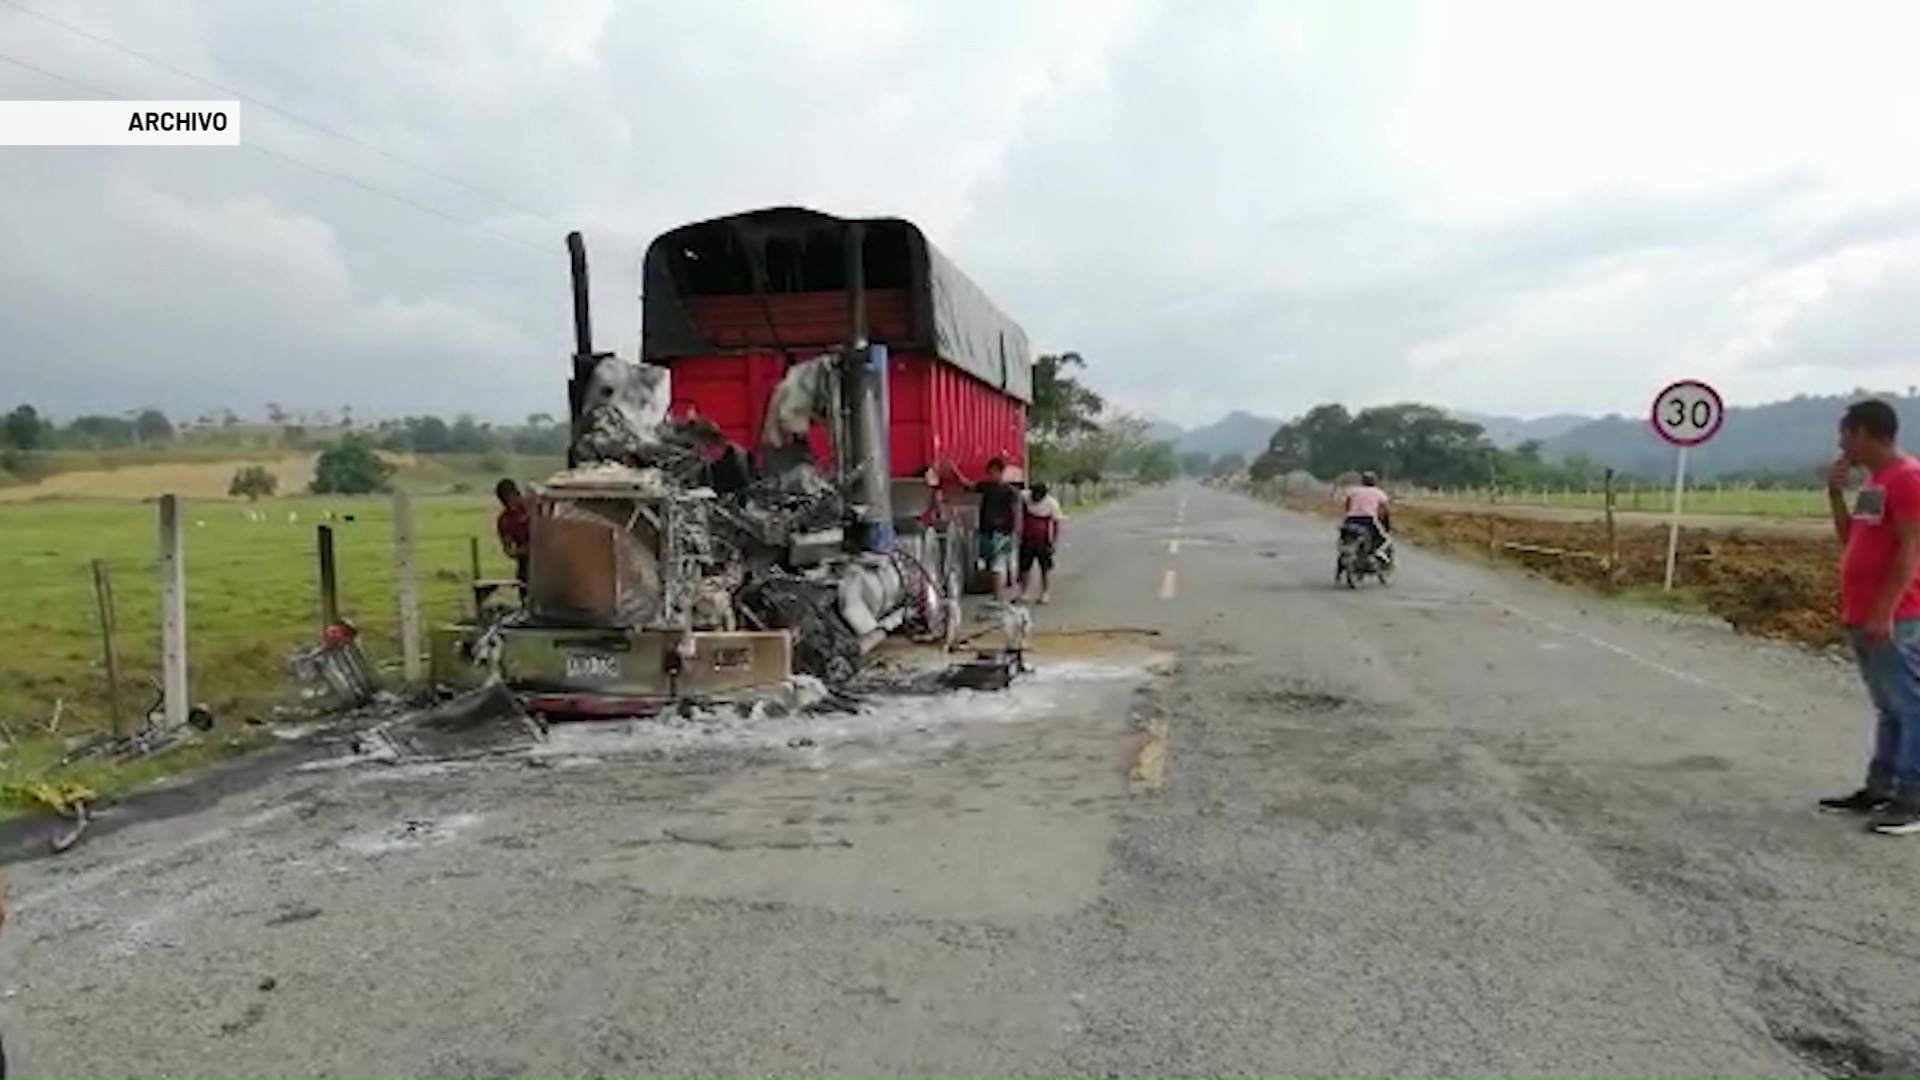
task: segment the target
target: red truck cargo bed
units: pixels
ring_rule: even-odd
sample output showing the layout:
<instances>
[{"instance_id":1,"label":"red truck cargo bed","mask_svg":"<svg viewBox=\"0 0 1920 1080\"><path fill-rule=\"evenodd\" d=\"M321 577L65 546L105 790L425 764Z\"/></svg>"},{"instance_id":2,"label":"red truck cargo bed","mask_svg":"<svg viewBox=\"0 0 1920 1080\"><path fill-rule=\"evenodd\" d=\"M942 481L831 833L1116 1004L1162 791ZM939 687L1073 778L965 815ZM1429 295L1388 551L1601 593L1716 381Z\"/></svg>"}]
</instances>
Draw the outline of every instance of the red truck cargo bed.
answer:
<instances>
[{"instance_id":1,"label":"red truck cargo bed","mask_svg":"<svg viewBox=\"0 0 1920 1080\"><path fill-rule=\"evenodd\" d=\"M988 460L997 455L1016 465L1024 462L1025 416L1023 404L927 353L908 353L889 356L888 380L890 476L916 479L937 463L949 463L969 478L983 475ZM674 414L696 411L716 423L729 439L749 448L757 446L767 403L787 366L784 355L763 350L678 359L671 365ZM824 427L817 424L810 438L816 457L825 462L828 448Z\"/></svg>"}]
</instances>

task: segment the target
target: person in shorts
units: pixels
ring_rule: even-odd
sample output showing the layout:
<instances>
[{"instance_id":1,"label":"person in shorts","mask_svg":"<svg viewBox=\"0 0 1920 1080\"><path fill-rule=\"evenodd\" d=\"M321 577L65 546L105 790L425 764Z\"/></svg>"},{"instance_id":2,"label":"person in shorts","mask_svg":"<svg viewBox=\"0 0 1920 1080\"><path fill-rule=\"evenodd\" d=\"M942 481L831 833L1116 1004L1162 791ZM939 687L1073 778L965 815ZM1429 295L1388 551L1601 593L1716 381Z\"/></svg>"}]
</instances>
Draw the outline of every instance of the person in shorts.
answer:
<instances>
[{"instance_id":1,"label":"person in shorts","mask_svg":"<svg viewBox=\"0 0 1920 1080\"><path fill-rule=\"evenodd\" d=\"M1019 492L1005 479L1006 465L1004 459L996 456L988 462L986 477L973 488L980 497L977 540L979 561L992 576L994 599L1004 601L1013 575L1016 538L1019 534L1022 498Z\"/></svg>"},{"instance_id":2,"label":"person in shorts","mask_svg":"<svg viewBox=\"0 0 1920 1080\"><path fill-rule=\"evenodd\" d=\"M1051 494L1046 483L1034 483L1029 491L1023 509L1019 562L1018 594L1024 598L1029 594L1030 579L1035 568L1039 569L1040 593L1037 603L1046 604L1050 602L1051 576L1054 567L1059 531L1064 515L1058 499Z\"/></svg>"}]
</instances>

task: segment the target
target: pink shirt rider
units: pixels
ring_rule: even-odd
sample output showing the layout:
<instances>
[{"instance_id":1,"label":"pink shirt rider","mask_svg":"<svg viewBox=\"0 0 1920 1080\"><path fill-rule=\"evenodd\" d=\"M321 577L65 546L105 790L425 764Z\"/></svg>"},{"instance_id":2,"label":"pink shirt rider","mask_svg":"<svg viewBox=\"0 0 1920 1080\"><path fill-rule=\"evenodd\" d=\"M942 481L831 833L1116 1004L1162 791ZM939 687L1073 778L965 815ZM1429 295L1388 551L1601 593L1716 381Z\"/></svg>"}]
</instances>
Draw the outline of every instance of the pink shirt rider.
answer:
<instances>
[{"instance_id":1,"label":"pink shirt rider","mask_svg":"<svg viewBox=\"0 0 1920 1080\"><path fill-rule=\"evenodd\" d=\"M1345 514L1349 517L1366 517L1378 520L1382 509L1386 508L1391 500L1386 492L1376 486L1368 485L1362 485L1349 488L1346 495Z\"/></svg>"}]
</instances>

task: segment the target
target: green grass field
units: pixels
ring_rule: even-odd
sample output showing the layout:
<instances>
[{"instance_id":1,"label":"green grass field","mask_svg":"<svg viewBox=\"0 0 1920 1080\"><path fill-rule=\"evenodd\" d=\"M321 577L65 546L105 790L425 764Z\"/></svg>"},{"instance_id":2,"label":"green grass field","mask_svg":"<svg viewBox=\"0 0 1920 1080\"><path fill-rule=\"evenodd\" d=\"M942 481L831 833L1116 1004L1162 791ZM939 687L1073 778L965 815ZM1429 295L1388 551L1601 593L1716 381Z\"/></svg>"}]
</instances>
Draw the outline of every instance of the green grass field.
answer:
<instances>
[{"instance_id":1,"label":"green grass field","mask_svg":"<svg viewBox=\"0 0 1920 1080\"><path fill-rule=\"evenodd\" d=\"M1828 513L1825 492L1815 489L1759 490L1706 486L1687 489L1681 506L1687 514L1716 514L1782 518L1823 517ZM1511 505L1549 506L1598 510L1604 507L1604 493L1599 490L1528 490L1501 489L1498 502ZM1672 488L1622 487L1615 492L1615 509L1623 511L1666 512L1672 508ZM1427 497L1463 503L1485 503L1491 500L1484 488L1426 492Z\"/></svg>"},{"instance_id":2,"label":"green grass field","mask_svg":"<svg viewBox=\"0 0 1920 1080\"><path fill-rule=\"evenodd\" d=\"M123 714L133 724L155 702L159 665L158 507L156 503L61 499L0 505L0 565L7 568L8 603L0 607L0 734L8 747L0 757L0 786L44 776L67 738L107 726L110 702L90 563L103 559L114 591ZM278 497L254 505L228 500L183 500L191 697L211 707L224 733L247 732L248 718L268 719L276 703L291 700L285 662L294 651L317 643L320 627L316 526L333 526L342 613L360 628L364 646L375 663L398 664L399 621L391 500L377 497ZM483 484L475 494L415 495L415 573L425 625L458 617L468 610L471 543L478 537L483 577L510 577L511 567L494 540L492 494ZM183 764L176 760L120 770L85 769L61 774L100 790L117 790ZM1119 493L1088 491L1069 505L1081 512Z\"/></svg>"},{"instance_id":3,"label":"green grass field","mask_svg":"<svg viewBox=\"0 0 1920 1080\"><path fill-rule=\"evenodd\" d=\"M0 778L12 783L36 774L56 755L47 748L72 735L106 726L109 713L102 640L90 565L98 557L109 569L115 601L125 716L137 720L154 700L159 654L158 512L155 503L50 501L0 507L0 565L7 567L8 603L0 608L0 727L11 749L0 769ZM184 501L190 689L195 700L208 704L225 729L243 728L247 717L265 717L288 691L285 661L294 650L317 641L320 621L315 527L332 511L342 612L360 627L369 655L379 663L398 660L398 620L391 502L385 498L301 498L265 500L255 508L265 520L250 520L244 502ZM426 623L458 616L466 606L471 537L480 537L483 574L502 577L511 571L493 539L490 494L415 498L415 566Z\"/></svg>"}]
</instances>

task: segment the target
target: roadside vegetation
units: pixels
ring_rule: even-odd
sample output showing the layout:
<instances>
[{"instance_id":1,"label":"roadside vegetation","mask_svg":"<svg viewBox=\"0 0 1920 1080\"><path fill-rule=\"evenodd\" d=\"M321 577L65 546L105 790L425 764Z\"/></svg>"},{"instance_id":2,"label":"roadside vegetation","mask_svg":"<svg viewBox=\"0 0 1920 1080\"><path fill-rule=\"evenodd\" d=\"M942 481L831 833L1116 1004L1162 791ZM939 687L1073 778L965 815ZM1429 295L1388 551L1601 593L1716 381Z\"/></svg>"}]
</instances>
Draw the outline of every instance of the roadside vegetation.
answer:
<instances>
[{"instance_id":1,"label":"roadside vegetation","mask_svg":"<svg viewBox=\"0 0 1920 1080\"><path fill-rule=\"evenodd\" d=\"M343 613L360 627L364 647L377 663L398 659L398 612L391 504L387 498L302 496L264 501L185 502L189 675L194 699L210 707L223 732L273 718L274 705L289 700L285 661L297 649L317 643L320 629L315 527L323 522L333 527ZM47 501L0 508L0 558L9 568L11 603L0 609L0 636L9 646L0 670L0 736L10 748L0 760L0 783L16 783L42 766L70 739L105 728L110 712L102 637L90 560L100 559L108 569L114 600L122 686L121 712L134 725L157 700L160 594L154 505L132 501ZM492 497L475 494L424 497L415 502L415 573L428 626L464 612L472 541L478 539L484 574L501 577L510 569L492 541Z\"/></svg>"},{"instance_id":2,"label":"roadside vegetation","mask_svg":"<svg viewBox=\"0 0 1920 1080\"><path fill-rule=\"evenodd\" d=\"M493 483L502 476L534 480L561 466L565 426L541 413L516 426L425 416L362 423L349 409L294 412L269 404L263 421L220 409L182 423L155 409L54 421L29 404L0 415L0 546L14 602L0 609L0 638L9 644L0 668L0 815L51 802L45 783L106 795L259 743L265 725L293 700L286 660L318 642L321 629L315 527L325 522L334 532L342 612L360 628L362 646L377 665L398 663L399 620L390 490L416 494L414 566L426 624L460 617L471 600L466 584L476 542L484 577L511 573L493 538ZM185 523L190 687L216 719L216 730L184 749L118 766L101 760L58 767L68 748L107 726L112 713L93 565L98 559L111 585L121 677L118 704L125 730L138 726L158 699L160 587L155 496L178 494ZM1113 411L1073 375L1085 362L1071 354L1041 359L1029 473L1053 483L1068 506L1081 512L1145 483L1170 481L1181 467L1168 444L1149 439L1145 422Z\"/></svg>"},{"instance_id":3,"label":"roadside vegetation","mask_svg":"<svg viewBox=\"0 0 1920 1080\"><path fill-rule=\"evenodd\" d=\"M1469 511L1411 503L1394 510L1395 533L1422 546L1521 567L1537 575L1632 602L1685 613L1710 614L1743 632L1823 649L1839 643L1835 614L1838 548L1831 537L1817 530L1761 531L1690 520L1680 535L1674 590L1664 589L1667 529L1658 525L1617 523L1611 534L1600 519L1554 520L1499 510ZM1297 478L1249 485L1253 494L1308 512L1334 517L1341 508L1325 483Z\"/></svg>"}]
</instances>

